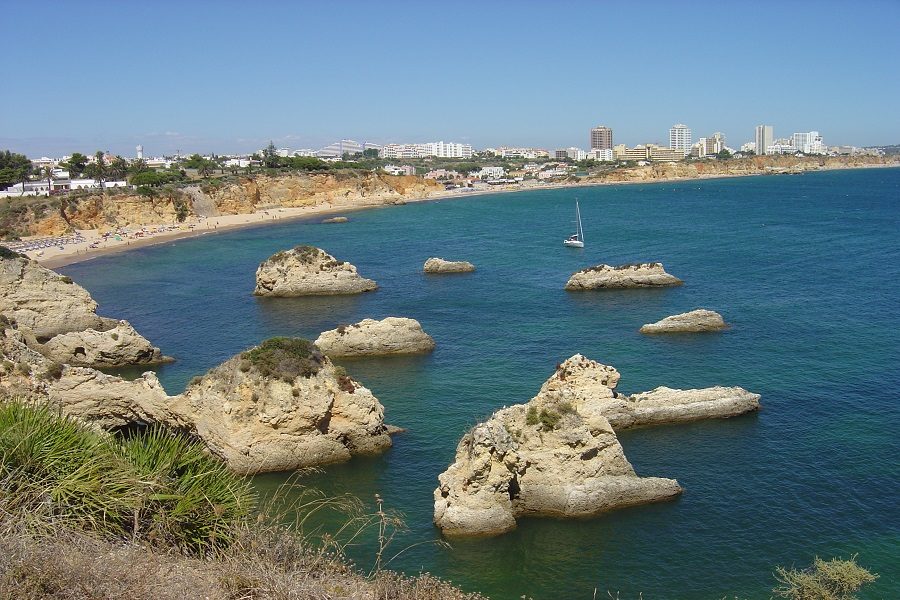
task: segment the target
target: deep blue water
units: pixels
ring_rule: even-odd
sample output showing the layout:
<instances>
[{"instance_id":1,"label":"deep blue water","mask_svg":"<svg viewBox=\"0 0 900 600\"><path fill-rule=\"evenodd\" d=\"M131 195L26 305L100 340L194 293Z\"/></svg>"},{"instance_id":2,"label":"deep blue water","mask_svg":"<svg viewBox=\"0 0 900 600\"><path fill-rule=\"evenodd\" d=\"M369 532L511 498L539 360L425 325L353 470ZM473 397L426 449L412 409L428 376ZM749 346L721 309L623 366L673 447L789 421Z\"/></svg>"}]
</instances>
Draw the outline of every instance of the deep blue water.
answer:
<instances>
[{"instance_id":1,"label":"deep blue water","mask_svg":"<svg viewBox=\"0 0 900 600\"><path fill-rule=\"evenodd\" d=\"M779 176L515 193L361 211L343 225L294 222L196 238L101 258L59 269L92 292L103 314L125 319L178 361L158 372L169 393L179 393L190 378L272 335L315 337L320 331L367 317L406 316L418 319L439 344L430 356L352 361L344 365L385 404L388 423L408 428L385 455L330 467L307 482L330 493L351 492L368 502L379 492L389 507L404 512L409 530L394 542L394 551L440 537L432 522L432 492L465 430L501 406L529 400L560 361L577 352L618 368L621 392L643 391L661 385L688 387L739 385L762 394L763 411L737 419L643 429L619 435L638 474L677 478L687 491L678 501L618 511L587 521L523 520L516 531L494 539L413 546L390 564L411 573L427 571L497 598L589 598L620 590L622 598L767 598L775 565L808 565L814 557L859 554L859 562L882 575L863 598L900 598L900 169L876 169ZM379 283L380 290L352 298L261 299L251 296L256 265L276 251L299 244L319 245ZM566 293L562 288L570 273L591 264L659 260L686 285L664 290ZM734 327L719 335L641 336L639 325L698 307L717 309ZM420 268L429 256L470 260L479 268L474 274L426 278ZM583 250L563 248L562 239L571 233L576 195L581 205L587 247ZM349 552L363 568L373 564L369 540ZM279 483L284 475L259 477L263 489Z\"/></svg>"}]
</instances>

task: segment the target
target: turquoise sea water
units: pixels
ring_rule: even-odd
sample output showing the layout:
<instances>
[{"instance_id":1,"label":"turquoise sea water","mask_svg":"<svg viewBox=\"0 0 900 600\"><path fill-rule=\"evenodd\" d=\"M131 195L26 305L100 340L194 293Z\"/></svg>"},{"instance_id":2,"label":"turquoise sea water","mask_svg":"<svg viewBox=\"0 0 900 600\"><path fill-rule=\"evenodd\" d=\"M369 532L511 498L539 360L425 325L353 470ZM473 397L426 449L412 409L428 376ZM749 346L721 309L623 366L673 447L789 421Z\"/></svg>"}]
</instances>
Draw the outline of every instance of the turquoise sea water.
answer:
<instances>
[{"instance_id":1,"label":"turquoise sea water","mask_svg":"<svg viewBox=\"0 0 900 600\"><path fill-rule=\"evenodd\" d=\"M192 239L101 258L59 269L92 292L103 314L125 319L178 361L159 370L160 379L170 393L180 392L189 379L274 334L315 338L319 331L368 317L407 316L418 319L439 344L431 356L345 362L352 375L371 388L385 406L387 421L408 429L385 455L330 467L309 482L331 493L350 491L369 503L376 492L405 516L409 530L394 542L394 551L440 537L432 522L432 492L464 431L499 407L529 400L560 361L577 352L616 367L622 375L619 390L628 393L665 385L684 388L735 384L762 394L763 411L736 419L642 429L619 435L638 474L677 478L686 491L678 501L622 510L584 521L525 519L516 531L498 538L412 546L390 565L409 572L427 571L496 598L587 598L621 590L621 598L768 598L775 564L805 566L814 558L859 553L859 562L882 575L863 598L900 598L900 168L514 193L356 212L344 225L293 222ZM251 295L256 265L275 251L299 244L319 245L379 283L379 291L354 297L262 300ZM662 290L566 293L562 288L571 273L590 264L659 260L686 285ZM723 334L647 337L636 332L641 324L698 307L716 309L734 326ZM471 260L479 270L465 276L425 277L420 268L429 256ZM575 196L581 203L586 249L563 248L561 241L572 232ZM349 550L362 568L372 565L372 541ZM257 480L264 489L276 485L284 475L266 475Z\"/></svg>"}]
</instances>

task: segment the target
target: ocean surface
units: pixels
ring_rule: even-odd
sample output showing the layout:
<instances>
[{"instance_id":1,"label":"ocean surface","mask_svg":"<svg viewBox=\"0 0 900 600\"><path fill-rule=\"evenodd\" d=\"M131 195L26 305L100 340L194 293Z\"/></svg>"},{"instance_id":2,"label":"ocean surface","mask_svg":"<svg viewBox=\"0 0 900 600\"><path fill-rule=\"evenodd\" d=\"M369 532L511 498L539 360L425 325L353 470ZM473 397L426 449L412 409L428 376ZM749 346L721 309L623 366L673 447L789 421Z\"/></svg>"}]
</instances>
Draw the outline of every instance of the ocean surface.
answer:
<instances>
[{"instance_id":1,"label":"ocean surface","mask_svg":"<svg viewBox=\"0 0 900 600\"><path fill-rule=\"evenodd\" d=\"M438 343L428 356L347 361L342 364L382 400L388 422L407 429L385 455L328 467L302 482L332 494L352 492L372 508L375 494L404 516L407 530L395 538L385 557L404 551L388 565L410 573L429 572L497 599L598 598L688 599L769 598L775 565L807 566L815 557L859 555L857 561L881 575L862 598L900 598L900 169L873 169L776 176L510 193L359 211L340 226L298 221L185 240L101 258L59 269L92 292L102 314L126 319L177 362L158 371L169 394L182 391L188 380L271 335L315 337L320 331L368 317L404 316L417 318ZM432 493L465 431L501 406L528 401L559 362L578 352L620 370L619 390L629 394L663 385L674 387L741 386L762 395L762 411L740 418L640 429L618 436L638 474L676 478L686 490L678 501L616 511L588 520L522 519L516 531L496 538L432 543L441 537L432 523ZM320 246L379 283L379 291L358 296L296 299L253 298L255 267L273 252L300 244ZM672 289L567 293L562 288L571 273L591 264L660 261L686 284ZM642 336L640 325L699 307L718 310L733 327L721 334ZM469 260L478 267L474 274L424 277L422 263L430 256ZM586 241L584 250L564 248L561 241L573 232L575 197L580 201ZM373 566L374 536L364 535L347 552L363 570ZM288 476L274 473L256 478L263 492L278 486Z\"/></svg>"}]
</instances>

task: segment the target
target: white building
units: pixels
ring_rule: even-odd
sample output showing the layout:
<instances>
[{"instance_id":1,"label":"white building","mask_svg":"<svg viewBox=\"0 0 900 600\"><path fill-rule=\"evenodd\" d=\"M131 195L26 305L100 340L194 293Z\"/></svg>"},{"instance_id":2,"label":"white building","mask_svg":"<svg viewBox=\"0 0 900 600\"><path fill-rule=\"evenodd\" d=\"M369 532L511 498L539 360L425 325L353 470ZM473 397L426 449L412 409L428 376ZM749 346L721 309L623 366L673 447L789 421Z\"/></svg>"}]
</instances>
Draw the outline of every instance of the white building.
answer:
<instances>
[{"instance_id":1,"label":"white building","mask_svg":"<svg viewBox=\"0 0 900 600\"><path fill-rule=\"evenodd\" d=\"M467 159L472 157L473 153L471 145L458 143L440 141L416 144L388 144L383 146L380 151L380 157L393 159L400 158L422 158L426 157L451 158L460 158Z\"/></svg>"},{"instance_id":2,"label":"white building","mask_svg":"<svg viewBox=\"0 0 900 600\"><path fill-rule=\"evenodd\" d=\"M548 169L542 171L537 174L538 179L542 180L568 176L568 170L564 167L557 167Z\"/></svg>"},{"instance_id":3,"label":"white building","mask_svg":"<svg viewBox=\"0 0 900 600\"><path fill-rule=\"evenodd\" d=\"M690 152L692 144L692 133L690 128L683 124L675 124L669 131L669 148L682 151L683 155L686 155Z\"/></svg>"},{"instance_id":4,"label":"white building","mask_svg":"<svg viewBox=\"0 0 900 600\"><path fill-rule=\"evenodd\" d=\"M594 148L587 154L587 158L599 161L612 162L614 159L614 154L612 148Z\"/></svg>"},{"instance_id":5,"label":"white building","mask_svg":"<svg viewBox=\"0 0 900 600\"><path fill-rule=\"evenodd\" d=\"M381 168L390 175L415 175L415 167L408 165L399 166L389 164Z\"/></svg>"},{"instance_id":6,"label":"white building","mask_svg":"<svg viewBox=\"0 0 900 600\"><path fill-rule=\"evenodd\" d=\"M822 137L817 130L808 132L800 132L792 134L792 144L795 150L807 154L825 154L827 150L823 142Z\"/></svg>"},{"instance_id":7,"label":"white building","mask_svg":"<svg viewBox=\"0 0 900 600\"><path fill-rule=\"evenodd\" d=\"M768 145L766 148L765 154L769 155L778 154L792 154L798 151L794 147L792 138L782 138L776 140Z\"/></svg>"},{"instance_id":8,"label":"white building","mask_svg":"<svg viewBox=\"0 0 900 600\"><path fill-rule=\"evenodd\" d=\"M317 156L322 157L335 158L339 158L347 154L361 154L364 149L362 145L353 140L344 139L333 143L321 149L317 152Z\"/></svg>"},{"instance_id":9,"label":"white building","mask_svg":"<svg viewBox=\"0 0 900 600\"><path fill-rule=\"evenodd\" d=\"M773 127L768 125L757 125L755 131L755 138L756 154L767 154L769 146L773 145L774 139L774 134Z\"/></svg>"},{"instance_id":10,"label":"white building","mask_svg":"<svg viewBox=\"0 0 900 600\"><path fill-rule=\"evenodd\" d=\"M739 150L743 153L753 152L756 153L756 142L747 142L742 144Z\"/></svg>"},{"instance_id":11,"label":"white building","mask_svg":"<svg viewBox=\"0 0 900 600\"><path fill-rule=\"evenodd\" d=\"M483 180L496 179L504 177L506 172L503 167L486 166L473 175Z\"/></svg>"}]
</instances>

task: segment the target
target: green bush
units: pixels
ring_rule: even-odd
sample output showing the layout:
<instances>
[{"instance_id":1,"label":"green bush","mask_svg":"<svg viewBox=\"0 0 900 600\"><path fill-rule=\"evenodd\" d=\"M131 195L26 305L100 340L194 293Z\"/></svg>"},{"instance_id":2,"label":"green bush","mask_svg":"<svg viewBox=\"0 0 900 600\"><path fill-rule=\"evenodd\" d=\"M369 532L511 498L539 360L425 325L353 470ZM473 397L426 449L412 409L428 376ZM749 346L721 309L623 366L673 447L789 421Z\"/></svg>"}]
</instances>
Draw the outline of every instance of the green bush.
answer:
<instances>
[{"instance_id":1,"label":"green bush","mask_svg":"<svg viewBox=\"0 0 900 600\"><path fill-rule=\"evenodd\" d=\"M537 409L533 406L529 406L526 412L526 425L532 426L538 424L540 421Z\"/></svg>"},{"instance_id":2,"label":"green bush","mask_svg":"<svg viewBox=\"0 0 900 600\"><path fill-rule=\"evenodd\" d=\"M290 383L299 376L308 378L317 373L324 362L325 358L318 348L310 341L299 338L276 337L265 341L258 346L242 354L242 358L248 360L257 371L265 377L275 377Z\"/></svg>"},{"instance_id":3,"label":"green bush","mask_svg":"<svg viewBox=\"0 0 900 600\"><path fill-rule=\"evenodd\" d=\"M122 442L109 434L99 433L48 408L32 406L16 401L0 402L0 508L24 516L34 516L47 525L61 524L119 537L124 535L162 543L195 552L227 545L238 526L244 522L255 501L247 481L228 472L224 464L207 454L201 445L155 427Z\"/></svg>"},{"instance_id":4,"label":"green bush","mask_svg":"<svg viewBox=\"0 0 900 600\"><path fill-rule=\"evenodd\" d=\"M554 411L549 411L543 408L540 412L540 421L543 426L547 429L555 429L559 423L561 419L561 415Z\"/></svg>"}]
</instances>

